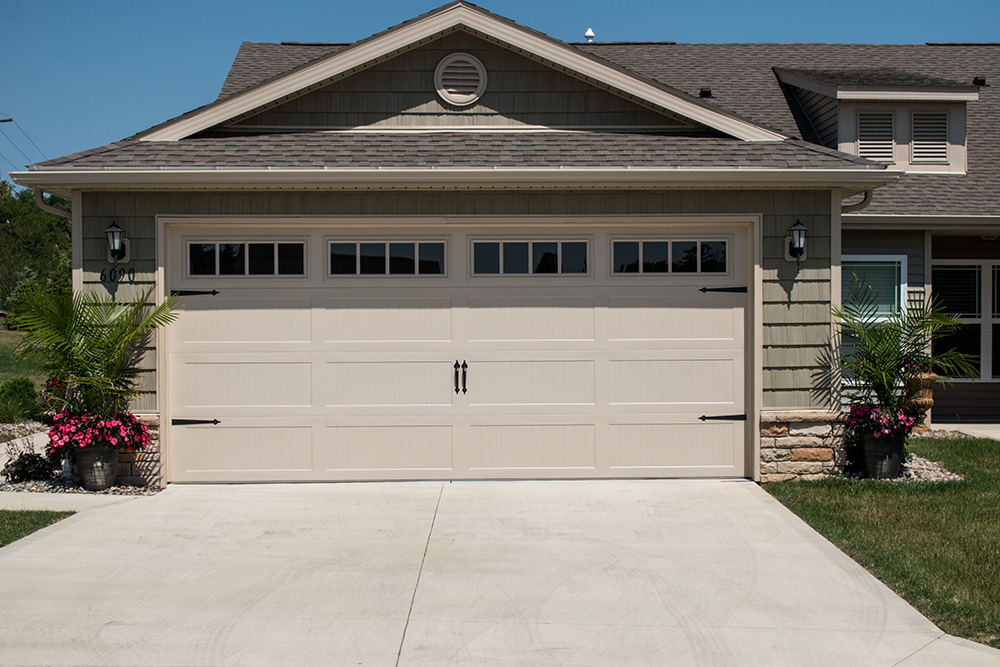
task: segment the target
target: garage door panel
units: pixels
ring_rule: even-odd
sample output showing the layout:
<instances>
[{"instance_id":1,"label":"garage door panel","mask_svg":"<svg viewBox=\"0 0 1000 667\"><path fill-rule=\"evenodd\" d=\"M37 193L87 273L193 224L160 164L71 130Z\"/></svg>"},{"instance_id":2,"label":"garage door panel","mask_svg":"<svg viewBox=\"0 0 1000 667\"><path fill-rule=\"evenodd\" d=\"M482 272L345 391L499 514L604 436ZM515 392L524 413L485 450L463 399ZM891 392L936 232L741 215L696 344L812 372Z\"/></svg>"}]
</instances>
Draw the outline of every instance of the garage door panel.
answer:
<instances>
[{"instance_id":1,"label":"garage door panel","mask_svg":"<svg viewBox=\"0 0 1000 667\"><path fill-rule=\"evenodd\" d=\"M312 455L312 428L305 426L229 426L217 425L175 427L175 437L183 439L185 446L177 451L173 458L175 473L180 479L192 480L209 473L217 475L211 479L239 479L242 471L265 473L311 472L313 468Z\"/></svg>"},{"instance_id":2,"label":"garage door panel","mask_svg":"<svg viewBox=\"0 0 1000 667\"><path fill-rule=\"evenodd\" d=\"M593 471L596 467L596 427L591 424L533 424L473 424L470 429L468 462L471 470L481 471L522 470L566 470Z\"/></svg>"},{"instance_id":3,"label":"garage door panel","mask_svg":"<svg viewBox=\"0 0 1000 667\"><path fill-rule=\"evenodd\" d=\"M656 341L660 342L681 341L689 344L693 341L724 341L742 344L744 333L742 305L732 304L733 297L720 298L714 295L685 298L646 295L640 296L627 296L613 299L607 311L609 340L622 342L639 341Z\"/></svg>"},{"instance_id":4,"label":"garage door panel","mask_svg":"<svg viewBox=\"0 0 1000 667\"><path fill-rule=\"evenodd\" d=\"M426 406L452 406L454 394L454 360L438 360L418 361L394 360L390 361L340 361L328 362L323 365L323 384L326 388L324 404L328 407L378 406L383 407Z\"/></svg>"},{"instance_id":5,"label":"garage door panel","mask_svg":"<svg viewBox=\"0 0 1000 667\"><path fill-rule=\"evenodd\" d=\"M595 405L595 362L591 360L487 360L473 360L468 370L469 405L474 406L530 406Z\"/></svg>"},{"instance_id":6,"label":"garage door panel","mask_svg":"<svg viewBox=\"0 0 1000 667\"><path fill-rule=\"evenodd\" d=\"M612 469L661 470L681 470L687 468L718 468L720 473L741 474L742 462L732 443L739 440L745 422L735 421L731 422L695 423L611 423L609 431L609 465Z\"/></svg>"},{"instance_id":7,"label":"garage door panel","mask_svg":"<svg viewBox=\"0 0 1000 667\"><path fill-rule=\"evenodd\" d=\"M734 406L741 404L744 389L742 379L742 358L712 358L698 356L684 359L618 359L609 361L608 376L609 402L614 405L662 405L689 406L693 405Z\"/></svg>"},{"instance_id":8,"label":"garage door panel","mask_svg":"<svg viewBox=\"0 0 1000 667\"><path fill-rule=\"evenodd\" d=\"M449 425L404 424L392 426L370 424L372 425L331 426L323 429L320 441L316 443L317 458L319 469L327 472L358 473L369 473L374 471L419 472L453 470L453 427Z\"/></svg>"},{"instance_id":9,"label":"garage door panel","mask_svg":"<svg viewBox=\"0 0 1000 667\"><path fill-rule=\"evenodd\" d=\"M325 343L361 343L367 345L375 345L380 343L427 342L449 342L453 340L452 299L423 297L373 298L369 297L319 300L317 305L319 309L320 335Z\"/></svg>"},{"instance_id":10,"label":"garage door panel","mask_svg":"<svg viewBox=\"0 0 1000 667\"><path fill-rule=\"evenodd\" d=\"M472 297L469 301L469 311L468 336L470 341L479 342L584 341L593 341L595 337L595 299L591 297L544 296L498 296L494 297Z\"/></svg>"},{"instance_id":11,"label":"garage door panel","mask_svg":"<svg viewBox=\"0 0 1000 667\"><path fill-rule=\"evenodd\" d=\"M207 343L223 343L227 344L247 342L286 343L302 342L306 343L312 340L312 323L311 302L310 298L295 298L291 296L261 298L259 292L256 297L238 298L229 298L218 296L200 296L182 297L178 321L171 327L176 329L176 339L189 346Z\"/></svg>"},{"instance_id":12,"label":"garage door panel","mask_svg":"<svg viewBox=\"0 0 1000 667\"><path fill-rule=\"evenodd\" d=\"M236 406L262 408L271 407L311 407L312 401L311 362L214 362L202 361L183 363L179 385L182 390L178 395L179 401L184 407L197 408Z\"/></svg>"}]
</instances>

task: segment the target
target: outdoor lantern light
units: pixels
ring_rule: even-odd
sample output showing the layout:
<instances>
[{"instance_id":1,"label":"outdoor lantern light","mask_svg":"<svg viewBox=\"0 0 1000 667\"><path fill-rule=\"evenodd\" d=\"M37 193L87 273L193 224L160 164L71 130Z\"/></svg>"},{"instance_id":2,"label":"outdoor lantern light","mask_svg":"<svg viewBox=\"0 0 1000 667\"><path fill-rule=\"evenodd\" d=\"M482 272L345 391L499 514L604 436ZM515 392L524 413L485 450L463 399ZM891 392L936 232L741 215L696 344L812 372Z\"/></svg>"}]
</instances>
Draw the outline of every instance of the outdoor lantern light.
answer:
<instances>
[{"instance_id":1,"label":"outdoor lantern light","mask_svg":"<svg viewBox=\"0 0 1000 667\"><path fill-rule=\"evenodd\" d=\"M123 236L123 229L118 226L115 222L113 222L105 231L108 240L109 252L116 265L119 259L125 258L125 248L124 246L125 240Z\"/></svg>"},{"instance_id":2,"label":"outdoor lantern light","mask_svg":"<svg viewBox=\"0 0 1000 667\"><path fill-rule=\"evenodd\" d=\"M805 243L807 227L797 220L794 225L789 228L790 237L788 237L788 256L795 259L797 267L805 254Z\"/></svg>"}]
</instances>

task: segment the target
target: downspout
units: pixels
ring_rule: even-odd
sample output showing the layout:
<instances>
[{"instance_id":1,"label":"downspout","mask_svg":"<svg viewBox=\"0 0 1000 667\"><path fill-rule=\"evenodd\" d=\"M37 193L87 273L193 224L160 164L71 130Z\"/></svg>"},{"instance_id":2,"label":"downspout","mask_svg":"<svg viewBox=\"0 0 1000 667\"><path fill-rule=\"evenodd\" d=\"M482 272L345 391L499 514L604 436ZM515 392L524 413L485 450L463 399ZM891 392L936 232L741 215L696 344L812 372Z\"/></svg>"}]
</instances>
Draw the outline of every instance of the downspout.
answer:
<instances>
[{"instance_id":1,"label":"downspout","mask_svg":"<svg viewBox=\"0 0 1000 667\"><path fill-rule=\"evenodd\" d=\"M36 188L33 190L35 201L39 208L46 212L60 216L71 221L71 213L61 209L52 206L44 202L43 197L43 193L40 189Z\"/></svg>"},{"instance_id":2,"label":"downspout","mask_svg":"<svg viewBox=\"0 0 1000 667\"><path fill-rule=\"evenodd\" d=\"M858 203L847 205L842 205L841 210L842 214L850 213L859 210L863 209L870 205L873 198L873 190L869 189L864 191L864 198Z\"/></svg>"}]
</instances>

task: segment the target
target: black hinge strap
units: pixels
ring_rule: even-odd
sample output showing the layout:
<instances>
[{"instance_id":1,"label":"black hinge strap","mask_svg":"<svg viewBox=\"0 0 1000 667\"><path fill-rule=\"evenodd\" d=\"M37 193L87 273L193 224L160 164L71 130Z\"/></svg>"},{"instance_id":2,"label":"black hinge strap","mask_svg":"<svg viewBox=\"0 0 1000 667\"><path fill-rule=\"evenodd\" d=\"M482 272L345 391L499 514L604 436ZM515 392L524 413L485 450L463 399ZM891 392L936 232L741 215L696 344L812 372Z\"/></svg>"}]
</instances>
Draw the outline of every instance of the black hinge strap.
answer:
<instances>
[{"instance_id":1,"label":"black hinge strap","mask_svg":"<svg viewBox=\"0 0 1000 667\"><path fill-rule=\"evenodd\" d=\"M704 422L708 420L731 421L747 421L747 414L734 414L732 415L715 415L711 416L703 415L698 419Z\"/></svg>"},{"instance_id":2,"label":"black hinge strap","mask_svg":"<svg viewBox=\"0 0 1000 667\"><path fill-rule=\"evenodd\" d=\"M716 288L702 287L699 291L703 293L712 292L741 293L747 293L748 289L747 286L739 286L737 287L720 287Z\"/></svg>"},{"instance_id":3,"label":"black hinge strap","mask_svg":"<svg viewBox=\"0 0 1000 667\"><path fill-rule=\"evenodd\" d=\"M208 424L217 425L221 423L218 419L207 420L205 419L171 419L171 425L189 425Z\"/></svg>"},{"instance_id":4,"label":"black hinge strap","mask_svg":"<svg viewBox=\"0 0 1000 667\"><path fill-rule=\"evenodd\" d=\"M220 293L216 290L207 291L203 290L175 290L171 292L171 296L186 296L209 295L215 296Z\"/></svg>"}]
</instances>

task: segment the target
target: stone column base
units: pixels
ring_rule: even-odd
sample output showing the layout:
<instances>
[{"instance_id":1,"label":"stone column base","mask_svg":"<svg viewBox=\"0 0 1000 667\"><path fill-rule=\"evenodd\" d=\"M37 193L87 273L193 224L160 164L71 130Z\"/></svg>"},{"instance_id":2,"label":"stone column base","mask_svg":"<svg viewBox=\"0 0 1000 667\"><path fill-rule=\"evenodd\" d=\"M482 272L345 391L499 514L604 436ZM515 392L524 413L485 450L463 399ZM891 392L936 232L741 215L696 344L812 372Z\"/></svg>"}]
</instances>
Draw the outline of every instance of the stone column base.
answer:
<instances>
[{"instance_id":1,"label":"stone column base","mask_svg":"<svg viewBox=\"0 0 1000 667\"><path fill-rule=\"evenodd\" d=\"M811 479L843 475L846 458L843 436L847 413L827 411L775 411L760 413L761 483L797 479Z\"/></svg>"},{"instance_id":2,"label":"stone column base","mask_svg":"<svg viewBox=\"0 0 1000 667\"><path fill-rule=\"evenodd\" d=\"M117 484L125 486L159 486L161 482L161 461L159 439L159 417L155 415L137 415L140 421L148 427L148 433L150 437L150 443L145 450L134 452L120 452L119 456Z\"/></svg>"}]
</instances>

